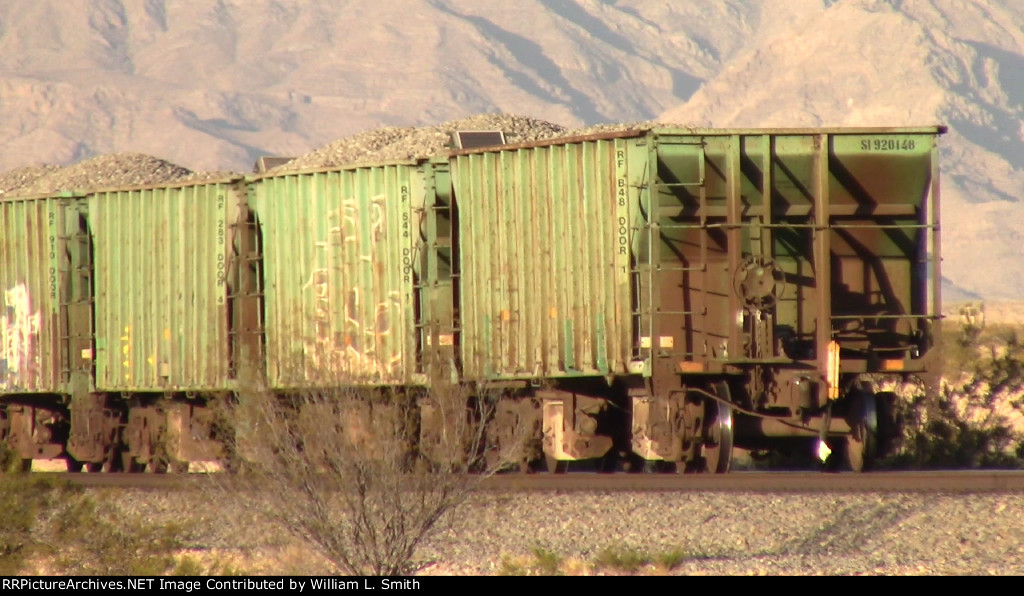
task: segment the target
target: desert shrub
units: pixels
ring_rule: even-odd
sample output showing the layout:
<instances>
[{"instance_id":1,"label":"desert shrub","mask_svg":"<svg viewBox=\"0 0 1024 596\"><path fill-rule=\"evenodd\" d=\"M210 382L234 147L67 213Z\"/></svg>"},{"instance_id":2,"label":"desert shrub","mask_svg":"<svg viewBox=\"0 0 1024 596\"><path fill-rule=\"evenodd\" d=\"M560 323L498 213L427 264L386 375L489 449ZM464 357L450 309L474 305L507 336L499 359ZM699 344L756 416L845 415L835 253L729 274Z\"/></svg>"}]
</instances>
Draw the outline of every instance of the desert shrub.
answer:
<instances>
[{"instance_id":1,"label":"desert shrub","mask_svg":"<svg viewBox=\"0 0 1024 596\"><path fill-rule=\"evenodd\" d=\"M616 545L607 547L599 552L594 561L595 567L599 569L610 569L630 573L635 573L643 567L652 563L653 559L647 552L633 547Z\"/></svg>"},{"instance_id":2,"label":"desert shrub","mask_svg":"<svg viewBox=\"0 0 1024 596\"><path fill-rule=\"evenodd\" d=\"M974 356L960 360L963 356L955 353L953 362L947 363L937 402L939 415L928 421L924 443L935 462L944 462L961 467L987 467L1016 468L1022 465L1021 457L1024 452L1024 345L1018 329L1007 326L994 326L974 336L959 348Z\"/></svg>"},{"instance_id":3,"label":"desert shrub","mask_svg":"<svg viewBox=\"0 0 1024 596\"><path fill-rule=\"evenodd\" d=\"M283 395L257 390L249 391L221 417L234 429L226 433L234 460L226 465L237 472L226 482L211 476L210 487L220 499L230 499L274 523L324 557L337 571L352 575L407 575L430 563L417 558L421 547L429 538L452 527L455 512L484 477L508 463L503 459L484 461L486 405L452 389L448 392L431 395L440 419L449 423L433 437L424 453L416 397L396 392L365 393L352 390L322 390Z\"/></svg>"},{"instance_id":4,"label":"desert shrub","mask_svg":"<svg viewBox=\"0 0 1024 596\"><path fill-rule=\"evenodd\" d=\"M1024 468L1024 345L1019 328L1006 325L984 325L982 316L964 317L959 324L945 326L942 344L942 376L937 386L929 388L918 382L902 383L897 379L878 377L873 380L876 391L889 392L892 398L891 411L897 430L892 452L886 463L890 468Z\"/></svg>"}]
</instances>

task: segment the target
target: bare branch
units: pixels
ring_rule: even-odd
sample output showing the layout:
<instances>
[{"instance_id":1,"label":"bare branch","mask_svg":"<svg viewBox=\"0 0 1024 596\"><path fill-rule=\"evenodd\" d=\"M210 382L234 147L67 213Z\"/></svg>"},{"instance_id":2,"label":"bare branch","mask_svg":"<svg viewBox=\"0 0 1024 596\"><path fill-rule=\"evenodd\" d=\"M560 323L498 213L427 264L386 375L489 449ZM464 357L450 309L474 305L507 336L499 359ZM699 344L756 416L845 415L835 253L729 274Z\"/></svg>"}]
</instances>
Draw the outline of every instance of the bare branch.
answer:
<instances>
[{"instance_id":1,"label":"bare branch","mask_svg":"<svg viewBox=\"0 0 1024 596\"><path fill-rule=\"evenodd\" d=\"M417 551L429 538L451 527L454 511L462 505L481 480L522 457L520 453L496 454L487 441L487 424L494 412L485 392L458 386L440 386L431 391L414 392L386 389L359 391L352 389L310 391L281 395L265 390L247 390L223 413L232 461L226 467L238 471L229 477L214 480L218 497L231 498L273 520L292 535L317 550L341 572L354 575L404 575L416 572L424 563L416 560Z\"/></svg>"}]
</instances>

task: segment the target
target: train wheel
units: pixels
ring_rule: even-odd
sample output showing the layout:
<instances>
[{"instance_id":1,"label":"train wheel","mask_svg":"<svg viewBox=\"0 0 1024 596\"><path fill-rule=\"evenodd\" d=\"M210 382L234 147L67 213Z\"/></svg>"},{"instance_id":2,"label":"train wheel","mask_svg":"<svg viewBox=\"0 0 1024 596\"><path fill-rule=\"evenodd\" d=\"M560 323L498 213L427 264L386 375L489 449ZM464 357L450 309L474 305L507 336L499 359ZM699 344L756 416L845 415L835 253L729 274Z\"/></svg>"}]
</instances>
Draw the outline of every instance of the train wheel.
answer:
<instances>
[{"instance_id":1,"label":"train wheel","mask_svg":"<svg viewBox=\"0 0 1024 596\"><path fill-rule=\"evenodd\" d=\"M561 474L567 472L569 463L568 461L560 461L553 457L545 455L545 459L546 467L548 472L556 474Z\"/></svg>"},{"instance_id":2,"label":"train wheel","mask_svg":"<svg viewBox=\"0 0 1024 596\"><path fill-rule=\"evenodd\" d=\"M121 462L121 470L128 473L140 473L144 471L146 466L143 464L136 461L129 453L127 449L121 451L119 455Z\"/></svg>"},{"instance_id":3,"label":"train wheel","mask_svg":"<svg viewBox=\"0 0 1024 596\"><path fill-rule=\"evenodd\" d=\"M78 473L82 471L84 466L84 462L79 461L69 456L65 460L66 468L68 472L73 473Z\"/></svg>"},{"instance_id":4,"label":"train wheel","mask_svg":"<svg viewBox=\"0 0 1024 596\"><path fill-rule=\"evenodd\" d=\"M678 471L677 463L669 461L660 460L658 461L645 461L643 468L644 473L660 474L665 473L673 473ZM681 461L678 465L682 465Z\"/></svg>"},{"instance_id":5,"label":"train wheel","mask_svg":"<svg viewBox=\"0 0 1024 596\"><path fill-rule=\"evenodd\" d=\"M895 405L898 399L894 392L888 391L875 393L875 402L877 414L876 453L876 458L884 457L891 454L894 443L901 436L902 431L896 418Z\"/></svg>"},{"instance_id":6,"label":"train wheel","mask_svg":"<svg viewBox=\"0 0 1024 596\"><path fill-rule=\"evenodd\" d=\"M733 413L730 405L731 395L727 382L721 381L712 385L711 392L723 401L709 398L705 398L704 409L703 455L704 459L704 471L711 473L728 473L731 464L734 438L733 429Z\"/></svg>"},{"instance_id":7,"label":"train wheel","mask_svg":"<svg viewBox=\"0 0 1024 596\"><path fill-rule=\"evenodd\" d=\"M100 471L106 473L115 473L123 471L124 457L123 459L121 448L115 444L109 447L103 462L100 465Z\"/></svg>"},{"instance_id":8,"label":"train wheel","mask_svg":"<svg viewBox=\"0 0 1024 596\"><path fill-rule=\"evenodd\" d=\"M161 458L155 456L149 460L145 467L145 473L164 474L168 472L169 466L168 462Z\"/></svg>"},{"instance_id":9,"label":"train wheel","mask_svg":"<svg viewBox=\"0 0 1024 596\"><path fill-rule=\"evenodd\" d=\"M870 468L877 451L878 439L878 415L875 395L870 392L861 390L851 396L847 420L851 428L851 434L846 438L844 453L846 467L851 471L860 472Z\"/></svg>"},{"instance_id":10,"label":"train wheel","mask_svg":"<svg viewBox=\"0 0 1024 596\"><path fill-rule=\"evenodd\" d=\"M596 468L599 473L613 473L618 470L620 462L620 455L612 449L607 454L599 459L596 464Z\"/></svg>"},{"instance_id":11,"label":"train wheel","mask_svg":"<svg viewBox=\"0 0 1024 596\"><path fill-rule=\"evenodd\" d=\"M623 459L622 466L622 470L627 473L648 473L648 461L634 453L628 453Z\"/></svg>"}]
</instances>

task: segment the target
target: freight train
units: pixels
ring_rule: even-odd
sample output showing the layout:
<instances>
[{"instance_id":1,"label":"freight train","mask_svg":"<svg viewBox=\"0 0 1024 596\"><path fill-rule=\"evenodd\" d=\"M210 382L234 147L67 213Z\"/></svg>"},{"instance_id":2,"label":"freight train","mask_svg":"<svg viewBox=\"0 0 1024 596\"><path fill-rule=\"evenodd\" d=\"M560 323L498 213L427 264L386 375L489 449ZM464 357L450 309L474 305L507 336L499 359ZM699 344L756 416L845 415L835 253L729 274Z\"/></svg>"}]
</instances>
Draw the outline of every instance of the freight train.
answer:
<instances>
[{"instance_id":1,"label":"freight train","mask_svg":"<svg viewBox=\"0 0 1024 596\"><path fill-rule=\"evenodd\" d=\"M26 467L35 459L64 458L70 470L176 470L218 456L210 407L254 380L278 392L344 388L347 400L366 392L415 395L423 438L440 431L435 400L457 388L488 395L495 409L486 436L495 449L526 435L538 446L535 463L558 472L574 461L727 473L734 448L772 450L799 441L856 471L870 464L886 422L886 402L866 380L875 373L907 378L935 374L940 306L939 139L944 127L810 129L636 129L528 143L455 148L430 158L293 171L271 171L196 183L5 198L0 204L0 438Z\"/></svg>"}]
</instances>

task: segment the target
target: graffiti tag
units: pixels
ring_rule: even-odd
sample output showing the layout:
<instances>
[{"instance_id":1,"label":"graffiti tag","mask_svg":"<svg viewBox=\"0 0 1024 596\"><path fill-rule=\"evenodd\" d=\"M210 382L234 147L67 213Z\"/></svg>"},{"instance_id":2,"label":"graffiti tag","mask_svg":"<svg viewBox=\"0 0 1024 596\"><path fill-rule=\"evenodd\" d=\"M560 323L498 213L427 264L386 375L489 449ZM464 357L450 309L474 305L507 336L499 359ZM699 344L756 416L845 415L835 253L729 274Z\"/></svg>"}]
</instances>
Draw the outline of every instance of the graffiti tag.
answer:
<instances>
[{"instance_id":1,"label":"graffiti tag","mask_svg":"<svg viewBox=\"0 0 1024 596\"><path fill-rule=\"evenodd\" d=\"M369 230L364 230L360 218L360 202L354 198L343 201L341 207L328 213L329 226L326 240L315 243L316 261L323 266L315 267L303 289L312 291L314 304L312 326L316 334L315 345L307 345L306 356L317 369L353 377L386 379L392 377L402 360L401 339L396 336L392 338L392 322L400 320L402 309L399 291L386 291L384 296L380 296L381 285L387 282L374 264L388 259L373 253L380 248L386 225L384 196L376 196L369 203ZM343 320L337 322L334 314L338 300L344 304ZM367 304L367 296L375 295L381 300ZM384 271L391 270L385 265Z\"/></svg>"},{"instance_id":2,"label":"graffiti tag","mask_svg":"<svg viewBox=\"0 0 1024 596\"><path fill-rule=\"evenodd\" d=\"M0 386L7 387L28 386L32 376L39 368L40 363L37 345L41 319L39 311L32 312L30 295L25 284L19 284L4 292L4 308L0 313Z\"/></svg>"}]
</instances>

